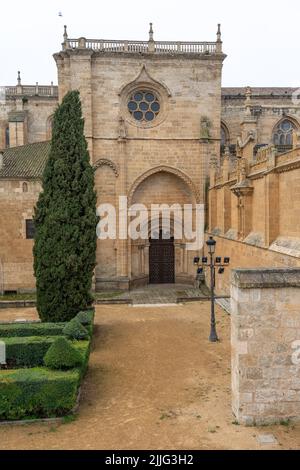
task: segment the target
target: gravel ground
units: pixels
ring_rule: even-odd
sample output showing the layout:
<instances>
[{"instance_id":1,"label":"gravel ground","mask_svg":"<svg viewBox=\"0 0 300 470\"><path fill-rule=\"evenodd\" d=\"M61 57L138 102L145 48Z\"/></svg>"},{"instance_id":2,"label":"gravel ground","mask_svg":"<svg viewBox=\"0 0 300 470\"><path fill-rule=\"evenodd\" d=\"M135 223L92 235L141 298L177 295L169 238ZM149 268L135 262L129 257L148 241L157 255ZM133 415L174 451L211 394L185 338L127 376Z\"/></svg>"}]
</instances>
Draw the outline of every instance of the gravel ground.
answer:
<instances>
[{"instance_id":1,"label":"gravel ground","mask_svg":"<svg viewBox=\"0 0 300 470\"><path fill-rule=\"evenodd\" d=\"M246 428L236 425L231 412L230 371L230 317L217 306L218 330L222 342L215 344L208 343L209 327L209 303L201 302L174 307L162 307L98 306L96 312L96 325L89 370L84 382L79 412L74 421L68 420L61 424L35 424L0 426L0 449L164 449L168 450L219 449L300 449L300 426L275 426L264 428ZM31 317L36 318L35 309L1 311L1 320ZM262 446L258 441L258 436L273 434L279 444Z\"/></svg>"}]
</instances>

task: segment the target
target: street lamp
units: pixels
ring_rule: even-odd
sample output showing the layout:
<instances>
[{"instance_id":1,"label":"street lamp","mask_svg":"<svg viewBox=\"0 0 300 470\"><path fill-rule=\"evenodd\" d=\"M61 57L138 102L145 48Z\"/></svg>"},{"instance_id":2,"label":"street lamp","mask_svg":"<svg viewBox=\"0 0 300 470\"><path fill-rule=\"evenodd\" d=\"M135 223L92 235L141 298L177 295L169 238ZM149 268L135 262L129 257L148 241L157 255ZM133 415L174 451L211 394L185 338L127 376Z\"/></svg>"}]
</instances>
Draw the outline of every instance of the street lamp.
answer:
<instances>
[{"instance_id":1,"label":"street lamp","mask_svg":"<svg viewBox=\"0 0 300 470\"><path fill-rule=\"evenodd\" d=\"M202 274L205 268L210 268L210 286L211 308L211 324L209 341L214 343L219 341L216 329L215 308L215 271L218 267L218 274L224 274L225 268L229 266L230 260L228 257L224 258L224 264L222 264L222 257L214 257L216 249L216 241L210 236L206 244L208 248L208 253L210 258L210 262L208 264L208 258L203 256L201 266L200 265L200 257L194 257L194 264L198 267L197 274Z\"/></svg>"}]
</instances>

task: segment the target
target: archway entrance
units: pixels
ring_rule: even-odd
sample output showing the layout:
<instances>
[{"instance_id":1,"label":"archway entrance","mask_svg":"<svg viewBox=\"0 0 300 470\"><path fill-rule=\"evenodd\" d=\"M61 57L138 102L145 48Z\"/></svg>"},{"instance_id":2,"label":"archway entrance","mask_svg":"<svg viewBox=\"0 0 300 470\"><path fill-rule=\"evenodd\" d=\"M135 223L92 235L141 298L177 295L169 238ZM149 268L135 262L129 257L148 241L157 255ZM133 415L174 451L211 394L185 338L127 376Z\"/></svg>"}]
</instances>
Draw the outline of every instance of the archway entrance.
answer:
<instances>
[{"instance_id":1,"label":"archway entrance","mask_svg":"<svg viewBox=\"0 0 300 470\"><path fill-rule=\"evenodd\" d=\"M155 239L150 238L149 257L149 284L171 284L175 283L175 255L174 238L163 239L163 233L161 229L159 233L159 238Z\"/></svg>"}]
</instances>

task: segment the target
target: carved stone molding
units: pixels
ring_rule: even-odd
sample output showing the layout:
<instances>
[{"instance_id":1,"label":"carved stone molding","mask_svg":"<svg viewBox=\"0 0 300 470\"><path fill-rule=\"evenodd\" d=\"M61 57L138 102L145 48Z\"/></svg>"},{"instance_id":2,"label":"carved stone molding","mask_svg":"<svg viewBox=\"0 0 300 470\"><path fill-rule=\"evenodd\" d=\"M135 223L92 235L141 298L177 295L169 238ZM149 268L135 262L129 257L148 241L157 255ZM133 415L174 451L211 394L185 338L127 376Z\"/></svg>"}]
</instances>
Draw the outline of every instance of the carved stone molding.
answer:
<instances>
[{"instance_id":1,"label":"carved stone molding","mask_svg":"<svg viewBox=\"0 0 300 470\"><path fill-rule=\"evenodd\" d=\"M143 65L137 77L130 82L123 85L119 91L120 103L120 109L121 117L129 124L135 127L146 129L156 127L162 123L166 118L169 108L169 99L171 96L171 92L167 86L164 83L153 78L148 71L147 67ZM131 95L136 91L142 90L144 89L153 92L157 96L160 106L160 110L155 119L147 122L134 119L128 111L128 101Z\"/></svg>"},{"instance_id":2,"label":"carved stone molding","mask_svg":"<svg viewBox=\"0 0 300 470\"><path fill-rule=\"evenodd\" d=\"M145 64L144 64L141 69L141 70L138 75L133 81L122 86L119 92L119 96L120 96L125 93L125 94L129 91L137 86L142 86L152 84L154 87L163 88L168 97L171 97L171 92L167 86L163 83L154 79L150 74L147 69Z\"/></svg>"},{"instance_id":3,"label":"carved stone molding","mask_svg":"<svg viewBox=\"0 0 300 470\"><path fill-rule=\"evenodd\" d=\"M161 166L155 167L150 169L137 178L131 187L128 194L129 203L131 203L134 194L139 185L149 177L158 173L164 172L172 174L178 177L185 182L190 189L192 194L195 198L197 203L200 203L200 194L195 185L190 178L190 177L180 170L176 169L177 168L162 165Z\"/></svg>"},{"instance_id":4,"label":"carved stone molding","mask_svg":"<svg viewBox=\"0 0 300 470\"><path fill-rule=\"evenodd\" d=\"M117 166L115 163L108 159L99 159L93 166L94 171L95 171L102 166L109 166L113 171L116 177L120 176L119 175L119 171Z\"/></svg>"}]
</instances>

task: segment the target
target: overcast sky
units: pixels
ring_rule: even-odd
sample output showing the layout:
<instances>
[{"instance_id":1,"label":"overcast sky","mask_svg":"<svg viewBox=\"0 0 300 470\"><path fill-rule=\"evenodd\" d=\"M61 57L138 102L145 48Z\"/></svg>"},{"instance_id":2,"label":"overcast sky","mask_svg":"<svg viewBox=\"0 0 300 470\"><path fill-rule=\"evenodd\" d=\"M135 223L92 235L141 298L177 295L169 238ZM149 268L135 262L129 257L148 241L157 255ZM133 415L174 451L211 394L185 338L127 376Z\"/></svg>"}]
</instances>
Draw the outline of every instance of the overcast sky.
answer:
<instances>
[{"instance_id":1,"label":"overcast sky","mask_svg":"<svg viewBox=\"0 0 300 470\"><path fill-rule=\"evenodd\" d=\"M253 0L249 2L233 0L109 0L15 0L2 2L0 10L1 19L0 34L0 85L12 85L16 84L17 70L21 70L23 84L33 84L37 81L41 84L48 84L52 80L57 84L56 66L51 54L61 49L63 25L67 23L69 36L73 38L83 36L90 38L147 40L150 20L154 25L154 38L160 40L215 41L217 24L221 22L225 54L229 55L224 63L223 86L300 86L300 0Z\"/></svg>"}]
</instances>

